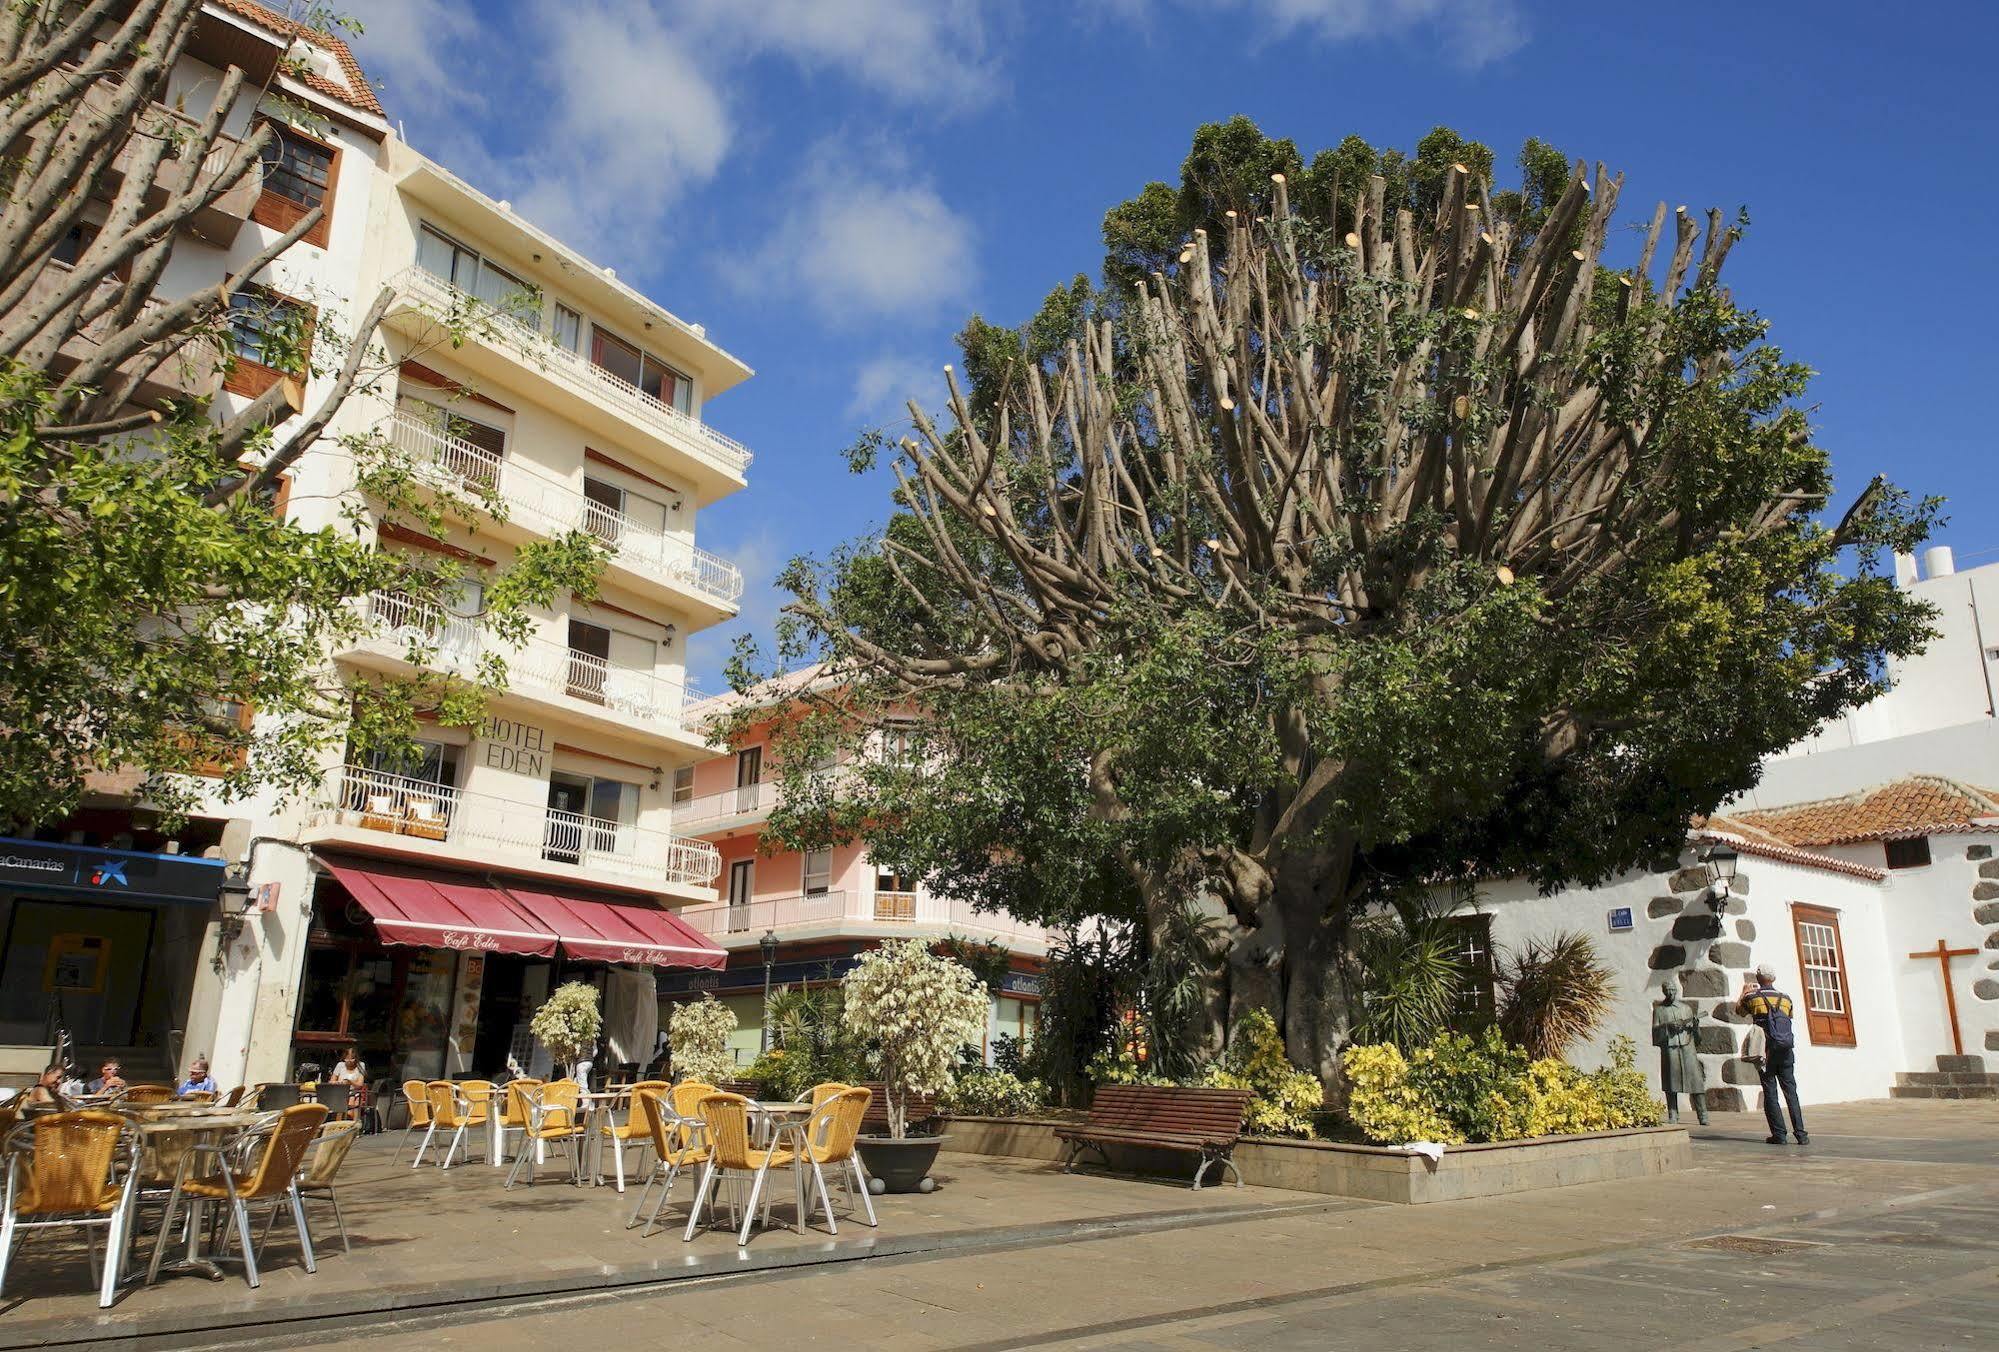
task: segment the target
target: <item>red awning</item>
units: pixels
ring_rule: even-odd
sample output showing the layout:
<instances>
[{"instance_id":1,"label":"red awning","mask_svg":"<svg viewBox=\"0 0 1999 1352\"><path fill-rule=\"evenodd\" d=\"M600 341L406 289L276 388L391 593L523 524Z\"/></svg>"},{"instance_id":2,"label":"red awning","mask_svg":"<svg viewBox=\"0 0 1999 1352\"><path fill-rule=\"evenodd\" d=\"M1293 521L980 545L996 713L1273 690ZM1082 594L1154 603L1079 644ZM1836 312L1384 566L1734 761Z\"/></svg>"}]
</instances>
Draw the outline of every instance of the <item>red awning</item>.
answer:
<instances>
[{"instance_id":1,"label":"red awning","mask_svg":"<svg viewBox=\"0 0 1999 1352\"><path fill-rule=\"evenodd\" d=\"M511 887L508 892L520 907L557 935L566 954L579 960L644 964L660 967L722 969L728 954L668 911L640 903L583 898Z\"/></svg>"},{"instance_id":2,"label":"red awning","mask_svg":"<svg viewBox=\"0 0 1999 1352\"><path fill-rule=\"evenodd\" d=\"M378 934L385 943L543 957L554 956L558 936L525 911L504 889L466 881L459 875L374 863L338 862L321 855L330 872L374 919Z\"/></svg>"}]
</instances>

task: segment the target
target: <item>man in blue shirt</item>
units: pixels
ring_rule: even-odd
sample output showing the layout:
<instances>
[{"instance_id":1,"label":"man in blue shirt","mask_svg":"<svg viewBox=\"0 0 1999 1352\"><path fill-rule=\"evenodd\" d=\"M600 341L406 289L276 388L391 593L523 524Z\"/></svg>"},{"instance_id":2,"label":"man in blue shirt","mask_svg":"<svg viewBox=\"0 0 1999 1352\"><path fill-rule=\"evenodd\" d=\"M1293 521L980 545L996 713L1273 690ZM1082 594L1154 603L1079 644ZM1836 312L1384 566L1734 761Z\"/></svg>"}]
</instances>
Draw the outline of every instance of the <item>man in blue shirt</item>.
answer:
<instances>
[{"instance_id":1,"label":"man in blue shirt","mask_svg":"<svg viewBox=\"0 0 1999 1352\"><path fill-rule=\"evenodd\" d=\"M1790 997L1774 988L1775 970L1768 964L1758 965L1753 981L1746 983L1737 1003L1738 1012L1750 1018L1765 1035L1764 1055L1759 1066L1766 1118L1770 1131L1766 1141L1777 1146L1785 1143L1785 1124L1779 1101L1780 1090L1793 1135L1798 1145L1809 1145L1795 1075L1795 1051L1794 1006Z\"/></svg>"},{"instance_id":2,"label":"man in blue shirt","mask_svg":"<svg viewBox=\"0 0 1999 1352\"><path fill-rule=\"evenodd\" d=\"M214 1094L217 1090L216 1083L211 1075L207 1059L198 1057L191 1063L187 1076L177 1088L177 1094L183 1097L193 1093L205 1093Z\"/></svg>"}]
</instances>

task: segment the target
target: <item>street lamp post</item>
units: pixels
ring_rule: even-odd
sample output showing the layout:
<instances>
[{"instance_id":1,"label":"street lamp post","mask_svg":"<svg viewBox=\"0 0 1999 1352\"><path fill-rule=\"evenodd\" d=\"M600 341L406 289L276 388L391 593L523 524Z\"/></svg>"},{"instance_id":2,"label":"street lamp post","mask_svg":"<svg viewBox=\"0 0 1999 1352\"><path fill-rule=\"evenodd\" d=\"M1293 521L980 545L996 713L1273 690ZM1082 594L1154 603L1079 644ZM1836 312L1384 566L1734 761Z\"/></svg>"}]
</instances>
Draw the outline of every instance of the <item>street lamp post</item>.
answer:
<instances>
[{"instance_id":1,"label":"street lamp post","mask_svg":"<svg viewBox=\"0 0 1999 1352\"><path fill-rule=\"evenodd\" d=\"M1699 858L1709 878L1708 899L1710 905L1718 914L1725 909L1732 892L1732 885L1736 876L1739 857L1737 851L1723 844L1712 844L1700 853Z\"/></svg>"},{"instance_id":2,"label":"street lamp post","mask_svg":"<svg viewBox=\"0 0 1999 1352\"><path fill-rule=\"evenodd\" d=\"M769 1018L769 1002L772 973L778 941L773 931L767 930L760 940L759 945L763 963L763 1010L760 1022L760 1052L768 1051L770 1039Z\"/></svg>"}]
</instances>

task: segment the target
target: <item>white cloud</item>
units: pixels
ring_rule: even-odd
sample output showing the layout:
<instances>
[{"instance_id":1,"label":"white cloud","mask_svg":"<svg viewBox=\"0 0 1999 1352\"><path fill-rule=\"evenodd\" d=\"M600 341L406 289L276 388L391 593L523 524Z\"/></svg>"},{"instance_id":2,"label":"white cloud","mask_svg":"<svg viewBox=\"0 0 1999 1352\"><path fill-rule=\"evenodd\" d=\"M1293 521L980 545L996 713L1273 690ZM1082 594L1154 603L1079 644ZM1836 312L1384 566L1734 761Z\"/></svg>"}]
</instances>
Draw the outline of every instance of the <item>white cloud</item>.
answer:
<instances>
[{"instance_id":1,"label":"white cloud","mask_svg":"<svg viewBox=\"0 0 1999 1352\"><path fill-rule=\"evenodd\" d=\"M1425 33L1437 34L1455 61L1474 67L1503 57L1518 49L1526 41L1526 25L1517 0L1220 0L1221 5L1249 11L1269 35L1284 37L1299 33L1333 43ZM1149 29L1162 0L1098 0L1099 10Z\"/></svg>"},{"instance_id":2,"label":"white cloud","mask_svg":"<svg viewBox=\"0 0 1999 1352\"><path fill-rule=\"evenodd\" d=\"M811 71L832 71L903 102L945 107L971 107L987 101L1001 89L1000 67L988 28L998 7L985 0L755 0L682 0L680 8L690 27L711 41L748 53L780 55Z\"/></svg>"},{"instance_id":3,"label":"white cloud","mask_svg":"<svg viewBox=\"0 0 1999 1352\"><path fill-rule=\"evenodd\" d=\"M945 386L940 363L927 362L912 357L884 354L863 363L856 371L851 397L846 411L848 417L875 423L899 423L907 419L907 402L913 398L927 410L944 402Z\"/></svg>"},{"instance_id":4,"label":"white cloud","mask_svg":"<svg viewBox=\"0 0 1999 1352\"><path fill-rule=\"evenodd\" d=\"M962 302L974 283L978 269L973 226L946 203L928 182L913 176L899 157L890 156L874 164L841 159L825 146L806 155L809 170L790 195L797 202L762 248L730 262L728 271L745 291L802 295L827 319L844 322L928 315Z\"/></svg>"},{"instance_id":5,"label":"white cloud","mask_svg":"<svg viewBox=\"0 0 1999 1352\"><path fill-rule=\"evenodd\" d=\"M364 32L352 42L369 75L380 82L384 104L392 110L431 114L481 106L483 85L465 78L445 56L478 38L479 24L468 0L343 0L339 12L361 22Z\"/></svg>"}]
</instances>

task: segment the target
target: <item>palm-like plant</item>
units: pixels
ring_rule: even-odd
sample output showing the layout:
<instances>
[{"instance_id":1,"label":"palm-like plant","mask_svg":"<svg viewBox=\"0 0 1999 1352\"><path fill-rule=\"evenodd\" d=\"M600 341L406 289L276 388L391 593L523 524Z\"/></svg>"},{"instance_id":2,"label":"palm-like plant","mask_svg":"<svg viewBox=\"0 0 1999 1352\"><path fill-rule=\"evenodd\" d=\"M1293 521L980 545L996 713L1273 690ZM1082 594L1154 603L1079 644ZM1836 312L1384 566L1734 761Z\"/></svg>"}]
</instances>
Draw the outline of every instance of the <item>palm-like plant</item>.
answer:
<instances>
[{"instance_id":1,"label":"palm-like plant","mask_svg":"<svg viewBox=\"0 0 1999 1352\"><path fill-rule=\"evenodd\" d=\"M1389 1042L1405 1052L1426 1044L1450 1025L1458 1009L1465 976L1461 959L1462 941L1444 922L1444 916L1418 904L1356 921L1352 930L1351 958L1361 1006L1353 1025L1354 1041L1365 1043Z\"/></svg>"},{"instance_id":2,"label":"palm-like plant","mask_svg":"<svg viewBox=\"0 0 1999 1352\"><path fill-rule=\"evenodd\" d=\"M1155 1070L1170 1079L1179 1080L1197 1075L1203 1056L1212 970L1219 959L1222 942L1219 922L1190 903L1169 911L1155 936L1145 970L1143 994Z\"/></svg>"},{"instance_id":3,"label":"palm-like plant","mask_svg":"<svg viewBox=\"0 0 1999 1352\"><path fill-rule=\"evenodd\" d=\"M1502 956L1496 980L1501 988L1497 1022L1508 1040L1524 1048L1535 1058L1562 1058L1570 1047L1592 1035L1608 1017L1616 995L1616 983L1609 968L1600 962L1589 936L1570 930L1543 940L1530 940L1517 954Z\"/></svg>"}]
</instances>

